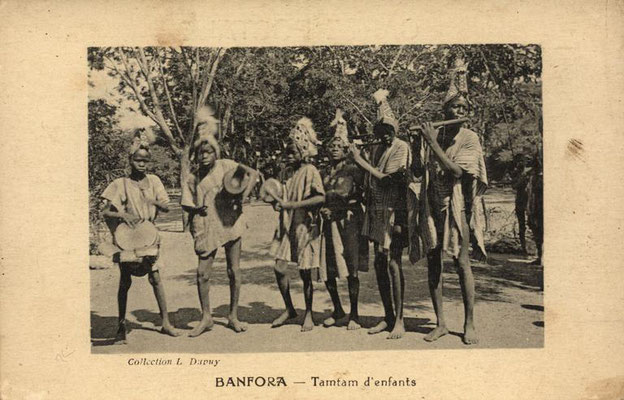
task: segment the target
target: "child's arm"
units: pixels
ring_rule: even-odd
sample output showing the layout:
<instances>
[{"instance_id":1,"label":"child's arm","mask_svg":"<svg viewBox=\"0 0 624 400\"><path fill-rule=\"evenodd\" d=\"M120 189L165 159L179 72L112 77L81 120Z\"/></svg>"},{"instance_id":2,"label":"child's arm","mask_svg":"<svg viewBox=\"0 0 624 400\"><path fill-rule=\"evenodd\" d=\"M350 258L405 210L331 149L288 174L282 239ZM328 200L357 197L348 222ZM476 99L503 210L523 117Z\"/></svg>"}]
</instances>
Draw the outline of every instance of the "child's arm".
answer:
<instances>
[{"instance_id":1,"label":"child's arm","mask_svg":"<svg viewBox=\"0 0 624 400\"><path fill-rule=\"evenodd\" d=\"M258 181L258 179L261 175L262 174L258 171L252 168L241 163L239 163L239 167L243 169L247 173L250 175L250 183L245 190L242 195L242 200L244 201L249 195Z\"/></svg>"},{"instance_id":2,"label":"child's arm","mask_svg":"<svg viewBox=\"0 0 624 400\"><path fill-rule=\"evenodd\" d=\"M375 179L382 180L390 175L384 173L380 171L369 163L362 157L360 152L358 148L357 148L355 144L351 144L349 148L351 154L355 163L361 168L372 175Z\"/></svg>"},{"instance_id":3,"label":"child's arm","mask_svg":"<svg viewBox=\"0 0 624 400\"><path fill-rule=\"evenodd\" d=\"M162 211L162 212L166 213L170 211L169 207L168 202L162 201L164 200L152 199L149 198L145 200L149 203L157 207L158 211Z\"/></svg>"},{"instance_id":4,"label":"child's arm","mask_svg":"<svg viewBox=\"0 0 624 400\"><path fill-rule=\"evenodd\" d=\"M438 133L438 129L434 128L432 124L429 122L423 125L423 132L422 136L429 146L444 168L452 173L455 178L459 178L462 176L463 172L462 168L451 160L445 153L440 146L437 140Z\"/></svg>"},{"instance_id":5,"label":"child's arm","mask_svg":"<svg viewBox=\"0 0 624 400\"><path fill-rule=\"evenodd\" d=\"M320 194L311 197L307 199L300 201L288 201L278 200L279 203L282 209L295 209L300 208L311 207L321 205L325 202L325 195Z\"/></svg>"},{"instance_id":6,"label":"child's arm","mask_svg":"<svg viewBox=\"0 0 624 400\"><path fill-rule=\"evenodd\" d=\"M106 218L117 218L121 219L130 226L133 227L136 223L141 222L141 219L133 214L119 211L113 206L114 205L107 200L102 211L102 216Z\"/></svg>"}]
</instances>

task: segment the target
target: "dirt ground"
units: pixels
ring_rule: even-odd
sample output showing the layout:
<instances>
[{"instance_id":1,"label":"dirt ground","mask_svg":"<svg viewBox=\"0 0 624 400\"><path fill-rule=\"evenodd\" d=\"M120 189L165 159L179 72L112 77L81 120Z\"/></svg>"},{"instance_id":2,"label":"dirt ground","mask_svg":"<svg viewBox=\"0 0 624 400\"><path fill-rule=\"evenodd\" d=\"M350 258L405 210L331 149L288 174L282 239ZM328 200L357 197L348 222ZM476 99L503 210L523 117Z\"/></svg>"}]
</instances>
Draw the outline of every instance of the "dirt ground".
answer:
<instances>
[{"instance_id":1,"label":"dirt ground","mask_svg":"<svg viewBox=\"0 0 624 400\"><path fill-rule=\"evenodd\" d=\"M111 345L117 322L116 294L119 276L118 268L101 256L91 256L91 337L93 353L142 353L146 352L209 353L296 351L341 351L399 349L438 349L465 348L461 341L463 310L458 279L450 260L446 261L444 277L445 312L451 334L433 343L424 342L422 337L434 327L435 319L427 286L427 272L423 261L413 266L404 256L406 336L399 340L386 340L386 334L368 335L365 329L347 331L345 327L324 328L320 322L330 314L331 302L323 284L315 283L314 302L314 315L317 326L310 332L301 333L296 323L273 329L269 323L281 313L283 306L272 269L274 261L267 253L277 216L271 207L254 201L244 206L249 228L243 239L243 250L241 261L243 280L239 314L242 321L249 323L249 331L237 334L225 326L229 305L229 291L223 249L218 252L211 290L211 303L216 324L213 330L195 338L166 336L158 332L160 321L157 304L147 278L134 278L129 297L127 318L130 330L127 345ZM475 316L481 342L475 348L521 348L542 347L544 342L543 267L529 264L533 258L519 255L490 253L488 263L473 265L477 291ZM200 314L195 278L196 259L190 234L181 232L180 209L176 208L157 223L162 239L160 270L165 285L170 316L175 326L184 332L189 330L199 322ZM513 237L513 192L500 190L491 192L486 198L489 212L490 231L499 236ZM373 270L361 274L360 312L364 329L382 319L383 312ZM291 291L296 308L301 312L304 308L301 282L294 266L291 271ZM348 294L345 280L338 283L344 307L348 312Z\"/></svg>"}]
</instances>

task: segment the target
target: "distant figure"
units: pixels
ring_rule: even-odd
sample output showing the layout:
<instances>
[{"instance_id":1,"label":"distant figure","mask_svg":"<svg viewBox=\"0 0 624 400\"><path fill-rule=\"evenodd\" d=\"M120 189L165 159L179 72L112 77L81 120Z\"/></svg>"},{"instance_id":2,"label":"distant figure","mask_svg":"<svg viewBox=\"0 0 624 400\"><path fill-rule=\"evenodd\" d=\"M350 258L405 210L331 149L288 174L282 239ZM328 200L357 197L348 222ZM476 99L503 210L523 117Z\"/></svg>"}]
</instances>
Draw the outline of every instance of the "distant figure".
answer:
<instances>
[{"instance_id":1,"label":"distant figure","mask_svg":"<svg viewBox=\"0 0 624 400\"><path fill-rule=\"evenodd\" d=\"M537 253L537 259L532 263L541 265L542 261L543 241L543 173L541 149L538 148L528 161L519 166L520 171L516 174L514 185L516 191L515 210L519 228L519 235L522 251L527 255L526 242L526 225L527 221L532 233L536 245Z\"/></svg>"}]
</instances>

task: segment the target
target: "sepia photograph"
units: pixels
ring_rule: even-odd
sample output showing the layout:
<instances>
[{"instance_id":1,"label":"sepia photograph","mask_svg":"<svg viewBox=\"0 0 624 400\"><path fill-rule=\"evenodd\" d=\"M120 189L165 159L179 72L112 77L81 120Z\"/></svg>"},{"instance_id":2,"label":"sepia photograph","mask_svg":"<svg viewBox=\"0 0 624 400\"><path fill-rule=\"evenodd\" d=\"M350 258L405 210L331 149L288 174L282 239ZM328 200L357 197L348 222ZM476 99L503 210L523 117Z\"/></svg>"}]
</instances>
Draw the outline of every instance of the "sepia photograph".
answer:
<instances>
[{"instance_id":1,"label":"sepia photograph","mask_svg":"<svg viewBox=\"0 0 624 400\"><path fill-rule=\"evenodd\" d=\"M289 47L88 47L88 141L90 332L92 353L233 353L506 348L541 348L544 344L544 237L543 182L542 49L536 44L319 46Z\"/></svg>"}]
</instances>

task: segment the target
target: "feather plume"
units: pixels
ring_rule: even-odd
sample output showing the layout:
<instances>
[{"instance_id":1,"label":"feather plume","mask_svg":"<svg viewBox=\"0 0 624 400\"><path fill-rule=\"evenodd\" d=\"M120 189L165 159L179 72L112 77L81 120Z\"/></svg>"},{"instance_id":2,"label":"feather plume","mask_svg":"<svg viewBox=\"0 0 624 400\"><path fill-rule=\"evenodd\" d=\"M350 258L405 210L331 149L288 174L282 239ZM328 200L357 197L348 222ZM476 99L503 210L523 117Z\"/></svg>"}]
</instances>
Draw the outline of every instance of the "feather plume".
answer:
<instances>
[{"instance_id":1,"label":"feather plume","mask_svg":"<svg viewBox=\"0 0 624 400\"><path fill-rule=\"evenodd\" d=\"M389 91L385 89L378 89L374 94L373 92L373 97L377 103L378 104L382 102L383 100L387 100L386 99L389 94Z\"/></svg>"}]
</instances>

